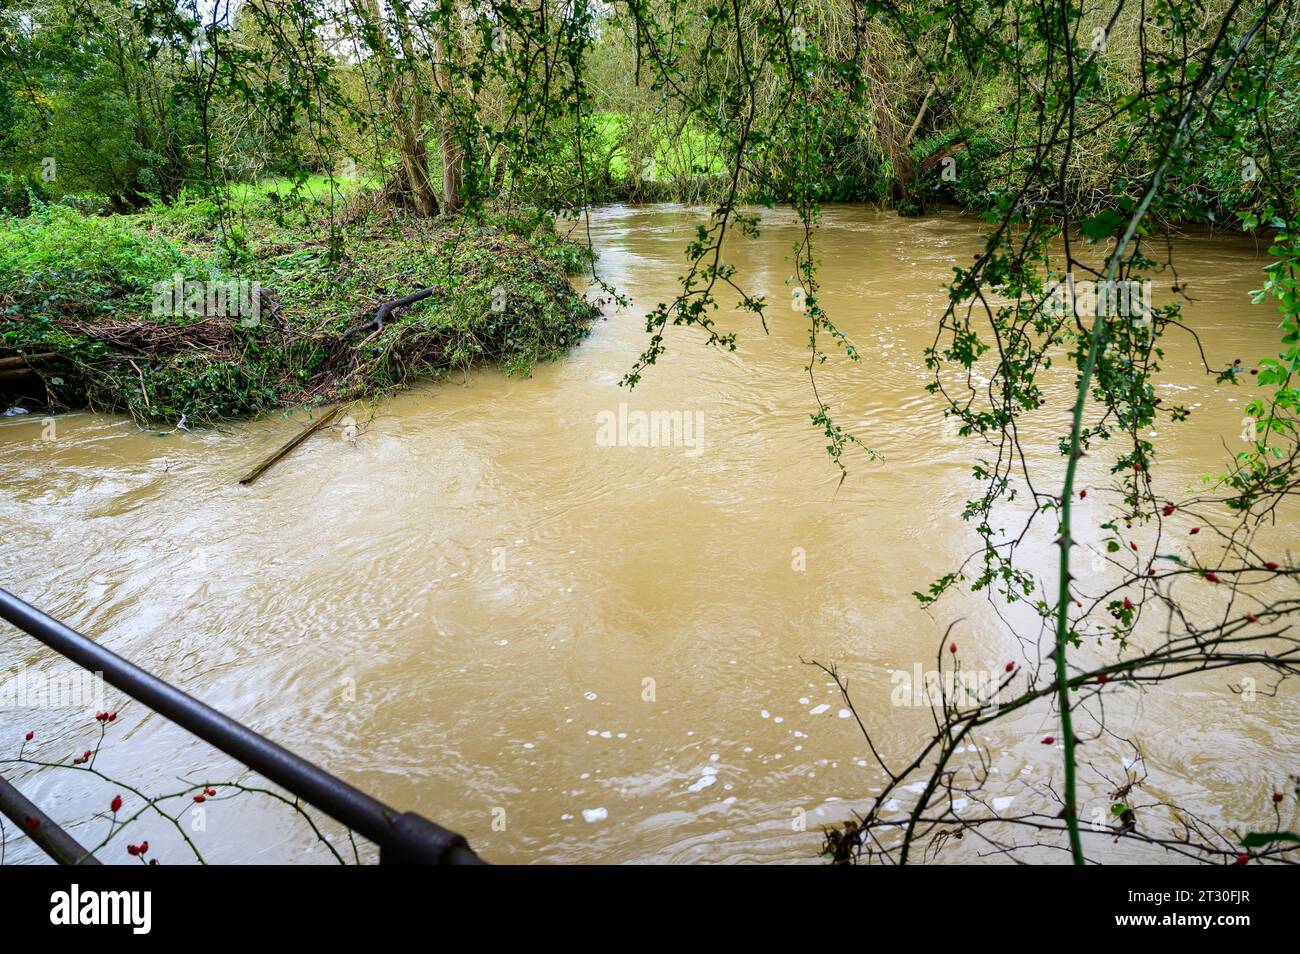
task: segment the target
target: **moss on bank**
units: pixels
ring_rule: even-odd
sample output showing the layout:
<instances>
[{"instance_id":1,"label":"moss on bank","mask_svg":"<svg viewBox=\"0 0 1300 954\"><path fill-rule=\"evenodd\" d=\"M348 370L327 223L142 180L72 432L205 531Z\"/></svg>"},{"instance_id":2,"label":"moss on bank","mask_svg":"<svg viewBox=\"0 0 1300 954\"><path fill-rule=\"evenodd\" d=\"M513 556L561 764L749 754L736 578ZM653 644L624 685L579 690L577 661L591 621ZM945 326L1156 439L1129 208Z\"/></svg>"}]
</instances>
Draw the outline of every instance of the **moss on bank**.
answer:
<instances>
[{"instance_id":1,"label":"moss on bank","mask_svg":"<svg viewBox=\"0 0 1300 954\"><path fill-rule=\"evenodd\" d=\"M0 365L10 369L0 385L9 403L126 412L139 421L209 422L301 403L373 396L483 360L501 363L510 373L526 373L535 362L556 358L584 337L595 311L572 287L566 274L584 264L584 252L539 228L527 236L495 224L437 223L376 209L354 213L350 221L318 201L288 209L269 199L232 220L208 200L186 201L133 216L86 217L69 208L37 206L28 217L0 219ZM428 286L437 289L431 297L396 312L381 330L372 324L379 305Z\"/></svg>"}]
</instances>

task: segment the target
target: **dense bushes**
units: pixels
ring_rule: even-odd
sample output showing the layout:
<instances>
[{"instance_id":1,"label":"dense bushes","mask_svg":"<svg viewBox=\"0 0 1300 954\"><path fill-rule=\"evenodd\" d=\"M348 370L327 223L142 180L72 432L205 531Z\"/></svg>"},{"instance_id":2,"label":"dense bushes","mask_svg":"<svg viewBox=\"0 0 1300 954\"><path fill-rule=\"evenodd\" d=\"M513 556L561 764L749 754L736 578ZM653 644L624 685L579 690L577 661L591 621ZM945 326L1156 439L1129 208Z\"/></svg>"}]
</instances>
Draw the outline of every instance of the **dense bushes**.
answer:
<instances>
[{"instance_id":1,"label":"dense bushes","mask_svg":"<svg viewBox=\"0 0 1300 954\"><path fill-rule=\"evenodd\" d=\"M34 205L38 207L49 201L49 195L44 185L38 177L34 176L23 177L12 173L0 172L0 215L8 215L25 216L31 213Z\"/></svg>"}]
</instances>

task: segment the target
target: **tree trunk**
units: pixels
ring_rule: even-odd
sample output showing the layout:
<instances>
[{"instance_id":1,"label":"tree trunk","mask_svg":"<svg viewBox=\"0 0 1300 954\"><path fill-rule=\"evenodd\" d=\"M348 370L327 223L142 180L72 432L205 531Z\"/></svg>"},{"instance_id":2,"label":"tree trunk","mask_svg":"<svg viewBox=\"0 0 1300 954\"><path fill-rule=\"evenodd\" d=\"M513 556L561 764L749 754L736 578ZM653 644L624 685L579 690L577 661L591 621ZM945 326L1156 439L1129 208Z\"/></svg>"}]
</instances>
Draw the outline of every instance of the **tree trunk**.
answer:
<instances>
[{"instance_id":1,"label":"tree trunk","mask_svg":"<svg viewBox=\"0 0 1300 954\"><path fill-rule=\"evenodd\" d=\"M399 146L404 174L404 180L410 190L411 199L416 212L422 216L431 217L439 215L439 204L428 173L428 163L427 148L422 138L415 135L408 125L402 132Z\"/></svg>"},{"instance_id":2,"label":"tree trunk","mask_svg":"<svg viewBox=\"0 0 1300 954\"><path fill-rule=\"evenodd\" d=\"M357 10L366 22L383 75L388 84L389 100L405 184L410 190L411 203L418 214L429 217L439 215L439 203L428 172L428 154L423 129L425 114L424 96L413 73L417 63L409 53L409 26L398 12L398 32L404 47L404 60L399 64L388 35L388 26L383 17L377 0L366 0L365 4L358 4Z\"/></svg>"},{"instance_id":3,"label":"tree trunk","mask_svg":"<svg viewBox=\"0 0 1300 954\"><path fill-rule=\"evenodd\" d=\"M447 214L455 214L464 206L463 185L464 152L454 133L454 111L455 89L449 60L454 51L450 25L443 24L436 35L434 48L438 85L441 93L440 140L443 174L443 205Z\"/></svg>"},{"instance_id":4,"label":"tree trunk","mask_svg":"<svg viewBox=\"0 0 1300 954\"><path fill-rule=\"evenodd\" d=\"M500 196L504 186L507 168L507 154L504 146L501 146L494 166L492 182L493 186L492 190L494 195Z\"/></svg>"},{"instance_id":5,"label":"tree trunk","mask_svg":"<svg viewBox=\"0 0 1300 954\"><path fill-rule=\"evenodd\" d=\"M882 57L873 51L870 33L863 39L862 52L868 89L868 98L874 127L892 167L893 179L891 193L900 214L909 215L920 214L924 209L916 190L917 173L908 148L909 130L905 130L894 111L889 95L887 69Z\"/></svg>"}]
</instances>

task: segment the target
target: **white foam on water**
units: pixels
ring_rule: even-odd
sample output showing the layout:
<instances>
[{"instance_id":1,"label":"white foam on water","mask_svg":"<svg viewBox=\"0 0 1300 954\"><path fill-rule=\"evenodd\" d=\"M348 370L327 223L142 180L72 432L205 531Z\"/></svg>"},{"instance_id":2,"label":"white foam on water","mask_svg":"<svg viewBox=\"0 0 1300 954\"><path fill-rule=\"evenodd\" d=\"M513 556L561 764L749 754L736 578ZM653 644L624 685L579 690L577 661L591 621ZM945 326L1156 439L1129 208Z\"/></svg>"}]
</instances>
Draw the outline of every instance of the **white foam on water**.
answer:
<instances>
[{"instance_id":1,"label":"white foam on water","mask_svg":"<svg viewBox=\"0 0 1300 954\"><path fill-rule=\"evenodd\" d=\"M717 780L716 775L711 775L705 774L687 789L692 792L698 792L715 784Z\"/></svg>"}]
</instances>

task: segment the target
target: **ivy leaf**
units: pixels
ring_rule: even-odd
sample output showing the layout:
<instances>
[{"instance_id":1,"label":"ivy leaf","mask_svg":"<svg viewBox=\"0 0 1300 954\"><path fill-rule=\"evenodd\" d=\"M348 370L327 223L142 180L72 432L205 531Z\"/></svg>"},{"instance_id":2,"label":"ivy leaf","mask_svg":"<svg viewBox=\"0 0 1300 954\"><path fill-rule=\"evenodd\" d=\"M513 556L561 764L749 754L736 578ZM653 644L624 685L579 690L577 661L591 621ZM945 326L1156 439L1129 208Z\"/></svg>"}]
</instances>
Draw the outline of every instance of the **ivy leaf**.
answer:
<instances>
[{"instance_id":1,"label":"ivy leaf","mask_svg":"<svg viewBox=\"0 0 1300 954\"><path fill-rule=\"evenodd\" d=\"M1080 229L1084 235L1095 241L1103 239L1115 233L1121 225L1126 222L1126 217L1116 210L1108 210L1080 223Z\"/></svg>"}]
</instances>

